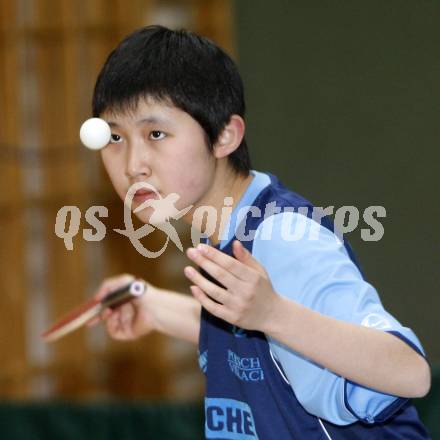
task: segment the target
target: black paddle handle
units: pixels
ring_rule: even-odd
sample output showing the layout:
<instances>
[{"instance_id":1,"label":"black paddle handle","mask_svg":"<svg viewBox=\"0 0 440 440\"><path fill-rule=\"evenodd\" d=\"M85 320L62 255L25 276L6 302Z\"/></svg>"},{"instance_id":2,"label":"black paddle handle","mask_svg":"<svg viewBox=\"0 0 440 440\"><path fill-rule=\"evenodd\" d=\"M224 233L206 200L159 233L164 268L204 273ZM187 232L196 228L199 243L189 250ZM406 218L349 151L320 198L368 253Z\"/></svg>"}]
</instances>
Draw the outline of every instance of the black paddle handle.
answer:
<instances>
[{"instance_id":1,"label":"black paddle handle","mask_svg":"<svg viewBox=\"0 0 440 440\"><path fill-rule=\"evenodd\" d=\"M115 309L120 306L142 295L146 291L146 287L145 283L136 280L111 292L104 297L101 302L103 308L108 308Z\"/></svg>"}]
</instances>

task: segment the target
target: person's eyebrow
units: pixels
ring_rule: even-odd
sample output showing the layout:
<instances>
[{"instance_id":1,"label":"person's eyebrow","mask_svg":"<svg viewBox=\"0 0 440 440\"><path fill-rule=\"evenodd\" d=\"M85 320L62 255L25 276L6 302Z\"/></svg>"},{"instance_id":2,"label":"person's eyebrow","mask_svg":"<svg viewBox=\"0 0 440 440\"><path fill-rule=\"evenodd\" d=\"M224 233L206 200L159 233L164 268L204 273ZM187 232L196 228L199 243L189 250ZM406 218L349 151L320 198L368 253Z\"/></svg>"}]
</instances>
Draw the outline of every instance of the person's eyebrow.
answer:
<instances>
[{"instance_id":1,"label":"person's eyebrow","mask_svg":"<svg viewBox=\"0 0 440 440\"><path fill-rule=\"evenodd\" d=\"M146 124L144 123L153 124L169 124L170 122L170 120L169 119L158 116L155 116L154 115L144 118L141 119L136 122L137 125Z\"/></svg>"},{"instance_id":2,"label":"person's eyebrow","mask_svg":"<svg viewBox=\"0 0 440 440\"><path fill-rule=\"evenodd\" d=\"M169 119L157 116L152 115L141 119L137 121L136 122L137 125L148 124L168 124L168 126L171 122ZM112 121L107 121L108 125L115 128L119 127L119 126L116 122Z\"/></svg>"}]
</instances>

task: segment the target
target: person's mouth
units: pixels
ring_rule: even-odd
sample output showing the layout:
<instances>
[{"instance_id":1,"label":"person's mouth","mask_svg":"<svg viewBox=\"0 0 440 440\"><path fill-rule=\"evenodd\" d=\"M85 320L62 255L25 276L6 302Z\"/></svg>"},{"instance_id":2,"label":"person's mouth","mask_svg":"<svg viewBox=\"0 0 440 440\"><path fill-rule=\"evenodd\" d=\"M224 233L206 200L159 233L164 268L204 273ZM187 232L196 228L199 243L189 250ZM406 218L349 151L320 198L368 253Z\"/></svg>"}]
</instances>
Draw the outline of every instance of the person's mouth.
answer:
<instances>
[{"instance_id":1,"label":"person's mouth","mask_svg":"<svg viewBox=\"0 0 440 440\"><path fill-rule=\"evenodd\" d=\"M135 192L133 196L133 200L138 203L142 203L146 201L147 200L156 198L157 195L156 192L145 189L140 189Z\"/></svg>"}]
</instances>

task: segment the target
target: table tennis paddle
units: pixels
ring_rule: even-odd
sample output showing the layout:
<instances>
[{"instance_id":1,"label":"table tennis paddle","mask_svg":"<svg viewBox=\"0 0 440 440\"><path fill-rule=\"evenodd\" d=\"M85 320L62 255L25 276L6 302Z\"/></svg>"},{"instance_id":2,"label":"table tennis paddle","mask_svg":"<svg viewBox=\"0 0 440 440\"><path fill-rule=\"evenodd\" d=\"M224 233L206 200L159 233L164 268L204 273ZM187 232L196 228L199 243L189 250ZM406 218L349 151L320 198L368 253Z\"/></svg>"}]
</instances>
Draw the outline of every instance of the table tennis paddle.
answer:
<instances>
[{"instance_id":1,"label":"table tennis paddle","mask_svg":"<svg viewBox=\"0 0 440 440\"><path fill-rule=\"evenodd\" d=\"M51 327L42 334L42 338L47 342L53 342L68 334L84 325L107 308L114 309L131 300L144 294L146 290L146 284L138 279L128 284L109 293L101 300L91 299L73 310L53 324Z\"/></svg>"}]
</instances>

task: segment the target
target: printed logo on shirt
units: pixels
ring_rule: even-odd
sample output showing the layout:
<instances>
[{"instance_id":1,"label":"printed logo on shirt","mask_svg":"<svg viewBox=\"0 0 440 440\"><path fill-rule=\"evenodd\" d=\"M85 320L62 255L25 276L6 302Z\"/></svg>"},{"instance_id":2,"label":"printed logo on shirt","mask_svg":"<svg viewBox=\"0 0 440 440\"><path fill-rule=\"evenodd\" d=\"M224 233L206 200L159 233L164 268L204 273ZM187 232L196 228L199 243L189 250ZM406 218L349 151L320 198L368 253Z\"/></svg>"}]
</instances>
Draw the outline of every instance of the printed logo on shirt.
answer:
<instances>
[{"instance_id":1,"label":"printed logo on shirt","mask_svg":"<svg viewBox=\"0 0 440 440\"><path fill-rule=\"evenodd\" d=\"M264 373L261 367L260 359L257 357L241 357L239 356L231 350L228 350L228 362L232 372L237 376L240 380L248 382L254 382L264 380Z\"/></svg>"},{"instance_id":2,"label":"printed logo on shirt","mask_svg":"<svg viewBox=\"0 0 440 440\"><path fill-rule=\"evenodd\" d=\"M198 360L199 366L202 372L206 374L208 365L208 350L203 351L205 352L199 353Z\"/></svg>"},{"instance_id":3,"label":"printed logo on shirt","mask_svg":"<svg viewBox=\"0 0 440 440\"><path fill-rule=\"evenodd\" d=\"M259 440L256 432L254 418L250 407L244 402L232 399L220 398L205 398L205 417L206 421L205 428L205 435L206 439L245 440Z\"/></svg>"},{"instance_id":4,"label":"printed logo on shirt","mask_svg":"<svg viewBox=\"0 0 440 440\"><path fill-rule=\"evenodd\" d=\"M391 328L391 325L388 319L381 315L376 313L371 313L364 318L361 323L362 326L379 329L387 329Z\"/></svg>"}]
</instances>

